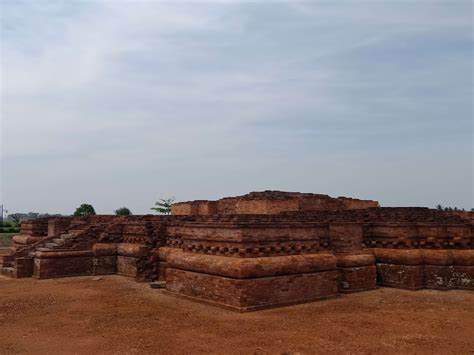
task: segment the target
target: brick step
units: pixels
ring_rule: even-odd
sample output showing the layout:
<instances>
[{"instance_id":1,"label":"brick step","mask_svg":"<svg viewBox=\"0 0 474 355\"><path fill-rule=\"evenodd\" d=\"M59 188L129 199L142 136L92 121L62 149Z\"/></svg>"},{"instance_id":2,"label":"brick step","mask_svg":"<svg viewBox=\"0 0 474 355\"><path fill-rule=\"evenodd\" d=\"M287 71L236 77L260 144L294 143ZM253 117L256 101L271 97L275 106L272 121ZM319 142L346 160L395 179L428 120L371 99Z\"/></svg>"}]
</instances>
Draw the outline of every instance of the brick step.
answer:
<instances>
[{"instance_id":1,"label":"brick step","mask_svg":"<svg viewBox=\"0 0 474 355\"><path fill-rule=\"evenodd\" d=\"M156 289L165 289L166 287L166 281L155 281L150 283L150 287Z\"/></svg>"},{"instance_id":2,"label":"brick step","mask_svg":"<svg viewBox=\"0 0 474 355\"><path fill-rule=\"evenodd\" d=\"M60 237L60 239L64 240L62 241L67 241L69 239L73 238L74 236L75 235L71 234L65 233L67 234L62 234Z\"/></svg>"},{"instance_id":3,"label":"brick step","mask_svg":"<svg viewBox=\"0 0 474 355\"><path fill-rule=\"evenodd\" d=\"M35 248L37 249L33 251L29 253L28 252L28 257L34 257L34 253L38 251L43 252L57 252L74 251L83 250L81 249L71 248L65 247L67 248L62 248L58 246L59 247L53 248L41 247Z\"/></svg>"},{"instance_id":4,"label":"brick step","mask_svg":"<svg viewBox=\"0 0 474 355\"><path fill-rule=\"evenodd\" d=\"M65 239L64 239L60 237L61 238L57 238L53 239L53 242L58 245L63 245L65 243Z\"/></svg>"},{"instance_id":5,"label":"brick step","mask_svg":"<svg viewBox=\"0 0 474 355\"><path fill-rule=\"evenodd\" d=\"M50 249L54 249L54 248L58 247L58 244L57 244L53 242L48 242L44 243L43 247Z\"/></svg>"},{"instance_id":6,"label":"brick step","mask_svg":"<svg viewBox=\"0 0 474 355\"><path fill-rule=\"evenodd\" d=\"M52 251L52 249L47 247L39 247L34 251Z\"/></svg>"}]
</instances>

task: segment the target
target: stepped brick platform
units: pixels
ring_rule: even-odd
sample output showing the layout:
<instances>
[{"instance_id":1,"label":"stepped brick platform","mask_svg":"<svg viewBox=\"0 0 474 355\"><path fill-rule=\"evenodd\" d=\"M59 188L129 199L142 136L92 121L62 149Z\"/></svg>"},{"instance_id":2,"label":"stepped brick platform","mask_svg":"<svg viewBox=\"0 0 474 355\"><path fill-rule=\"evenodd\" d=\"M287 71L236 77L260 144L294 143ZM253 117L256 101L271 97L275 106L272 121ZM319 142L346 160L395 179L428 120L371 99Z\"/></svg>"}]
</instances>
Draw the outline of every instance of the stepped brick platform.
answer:
<instances>
[{"instance_id":1,"label":"stepped brick platform","mask_svg":"<svg viewBox=\"0 0 474 355\"><path fill-rule=\"evenodd\" d=\"M4 275L15 277L35 277L39 279L70 276L119 274L141 281L164 281L168 293L216 304L240 311L247 311L324 299L346 293L365 291L384 286L416 290L426 288L443 290L452 289L474 290L474 242L472 213L456 214L424 208L379 208L377 202L343 198L334 199L325 195L290 193L270 191L214 201L182 203L173 206L174 216L98 216L78 218L65 217L37 220L24 223L20 234L13 238L13 247L8 254L0 255L0 266Z\"/></svg>"},{"instance_id":2,"label":"stepped brick platform","mask_svg":"<svg viewBox=\"0 0 474 355\"><path fill-rule=\"evenodd\" d=\"M332 198L328 195L308 193L273 191L266 191L262 192L253 192L246 195L235 197L228 197L215 201L202 200L176 203L172 206L172 215L212 215L253 214L273 214L288 211L336 210L345 209L362 209L374 207L379 207L378 201L362 200L344 197Z\"/></svg>"}]
</instances>

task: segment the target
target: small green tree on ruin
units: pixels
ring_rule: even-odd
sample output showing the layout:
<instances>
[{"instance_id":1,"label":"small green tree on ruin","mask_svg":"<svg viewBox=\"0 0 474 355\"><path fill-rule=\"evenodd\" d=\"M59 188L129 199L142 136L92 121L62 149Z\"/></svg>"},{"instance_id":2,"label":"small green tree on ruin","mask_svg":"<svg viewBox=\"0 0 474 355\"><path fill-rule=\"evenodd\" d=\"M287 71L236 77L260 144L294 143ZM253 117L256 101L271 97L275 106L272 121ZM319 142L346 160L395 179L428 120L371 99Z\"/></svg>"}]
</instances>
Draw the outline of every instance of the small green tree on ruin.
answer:
<instances>
[{"instance_id":1,"label":"small green tree on ruin","mask_svg":"<svg viewBox=\"0 0 474 355\"><path fill-rule=\"evenodd\" d=\"M171 206L175 200L175 198L171 197L173 198L161 199L155 203L155 207L150 208L159 214L163 214L167 215L171 214Z\"/></svg>"},{"instance_id":2,"label":"small green tree on ruin","mask_svg":"<svg viewBox=\"0 0 474 355\"><path fill-rule=\"evenodd\" d=\"M10 220L11 218L12 225L15 229L16 227L19 231L19 229L21 226L21 221L20 214L14 213L16 214L9 215Z\"/></svg>"},{"instance_id":3,"label":"small green tree on ruin","mask_svg":"<svg viewBox=\"0 0 474 355\"><path fill-rule=\"evenodd\" d=\"M123 215L125 216L132 215L132 212L126 207L122 207L114 211L116 215Z\"/></svg>"},{"instance_id":4,"label":"small green tree on ruin","mask_svg":"<svg viewBox=\"0 0 474 355\"><path fill-rule=\"evenodd\" d=\"M74 213L74 216L79 217L89 216L96 215L96 213L92 205L84 203L79 206Z\"/></svg>"}]
</instances>

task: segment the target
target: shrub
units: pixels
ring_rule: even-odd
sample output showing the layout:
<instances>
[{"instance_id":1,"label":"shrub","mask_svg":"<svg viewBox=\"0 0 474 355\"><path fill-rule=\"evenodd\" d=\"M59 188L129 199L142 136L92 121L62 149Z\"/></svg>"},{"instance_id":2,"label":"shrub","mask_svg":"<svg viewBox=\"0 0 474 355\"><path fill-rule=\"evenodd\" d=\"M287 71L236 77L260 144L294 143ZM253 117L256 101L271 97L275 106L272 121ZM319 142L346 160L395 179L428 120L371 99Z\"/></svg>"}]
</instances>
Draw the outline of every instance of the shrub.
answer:
<instances>
[{"instance_id":1,"label":"shrub","mask_svg":"<svg viewBox=\"0 0 474 355\"><path fill-rule=\"evenodd\" d=\"M74 216L78 217L87 216L96 215L96 213L93 206L89 204L85 204L85 203L80 206L79 206L74 213Z\"/></svg>"},{"instance_id":2,"label":"shrub","mask_svg":"<svg viewBox=\"0 0 474 355\"><path fill-rule=\"evenodd\" d=\"M116 215L132 215L131 210L126 207L122 207L114 211Z\"/></svg>"}]
</instances>

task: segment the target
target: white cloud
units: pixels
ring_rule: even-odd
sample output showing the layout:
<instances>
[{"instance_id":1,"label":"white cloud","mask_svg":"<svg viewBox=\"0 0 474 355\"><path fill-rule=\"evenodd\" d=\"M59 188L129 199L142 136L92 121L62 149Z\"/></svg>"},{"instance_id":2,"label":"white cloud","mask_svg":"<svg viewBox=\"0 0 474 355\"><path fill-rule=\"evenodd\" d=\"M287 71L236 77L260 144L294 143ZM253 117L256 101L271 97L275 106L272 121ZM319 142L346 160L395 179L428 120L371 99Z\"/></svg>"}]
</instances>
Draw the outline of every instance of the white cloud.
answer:
<instances>
[{"instance_id":1,"label":"white cloud","mask_svg":"<svg viewBox=\"0 0 474 355\"><path fill-rule=\"evenodd\" d=\"M2 33L2 200L14 210L41 210L67 212L80 202L93 201L99 211L110 212L119 205L128 204L137 212L148 212L147 207L157 196L175 195L181 198L212 198L254 189L280 188L379 198L387 204L455 204L467 208L472 201L472 170L472 136L470 132L472 86L469 80L471 35L470 2L370 2L349 1L340 3L276 1L270 4L235 1L206 2L42 1L38 2L3 2ZM420 182L444 166L450 166L431 184L420 186ZM387 165L388 158L406 160L405 164ZM409 192L401 201L400 180ZM450 191L438 191L444 185L457 186ZM373 178L375 171L382 179Z\"/></svg>"}]
</instances>

